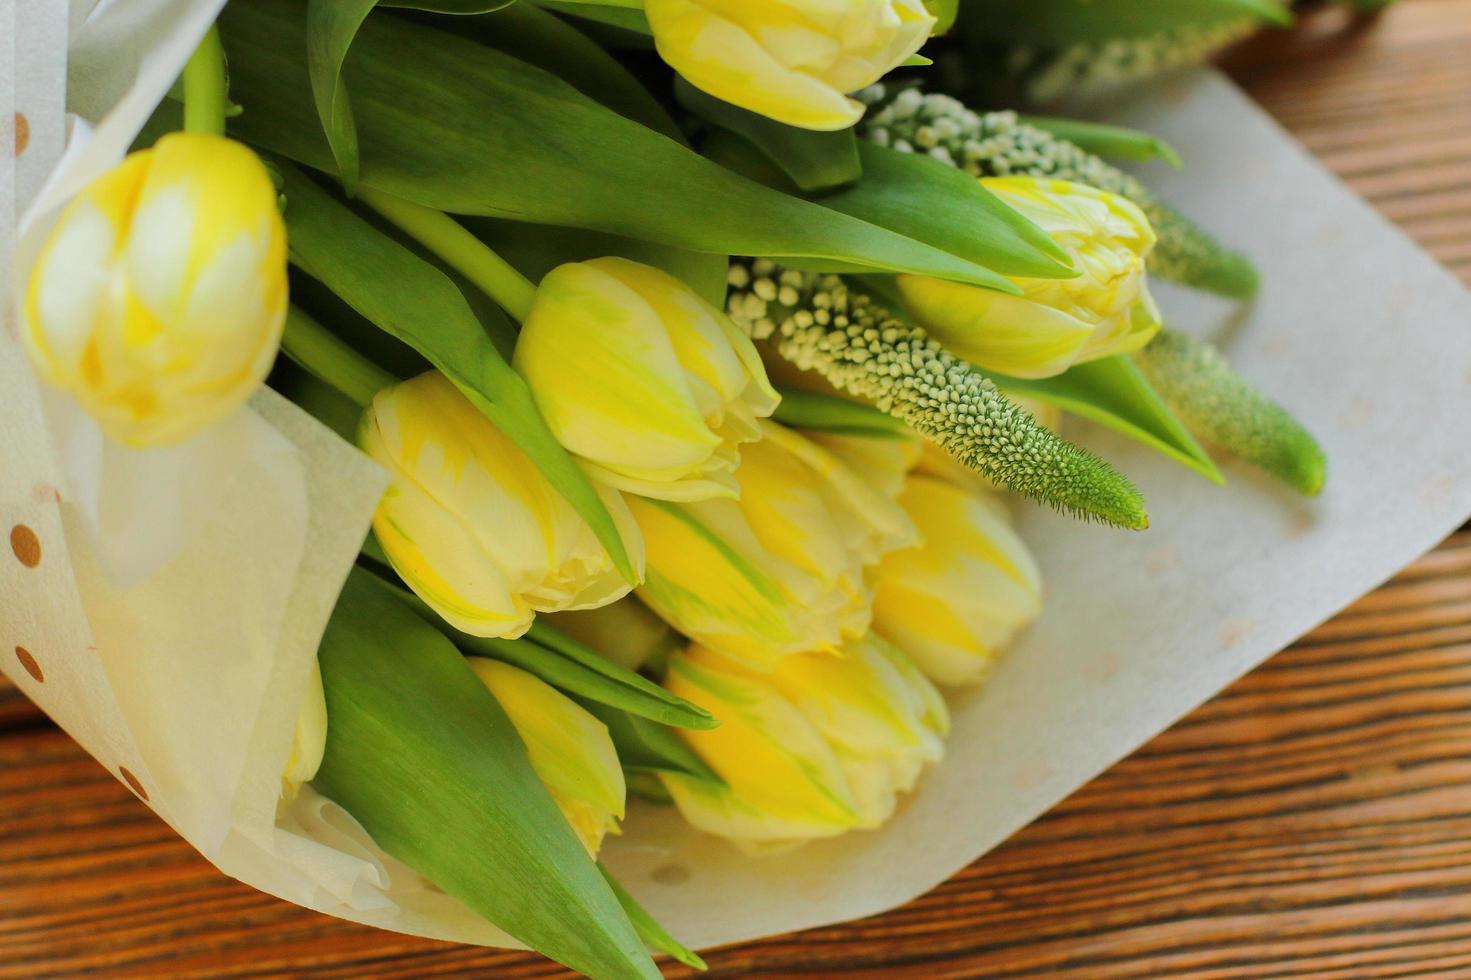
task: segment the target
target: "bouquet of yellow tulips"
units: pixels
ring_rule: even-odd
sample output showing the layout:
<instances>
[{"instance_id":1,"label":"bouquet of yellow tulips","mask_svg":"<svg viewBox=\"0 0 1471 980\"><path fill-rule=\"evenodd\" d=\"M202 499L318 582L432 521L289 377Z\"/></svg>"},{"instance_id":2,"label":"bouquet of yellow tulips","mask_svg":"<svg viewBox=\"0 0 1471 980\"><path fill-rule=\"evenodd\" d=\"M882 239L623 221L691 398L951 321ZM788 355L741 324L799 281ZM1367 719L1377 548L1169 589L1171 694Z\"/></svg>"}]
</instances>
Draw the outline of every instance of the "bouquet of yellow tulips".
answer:
<instances>
[{"instance_id":1,"label":"bouquet of yellow tulips","mask_svg":"<svg viewBox=\"0 0 1471 980\"><path fill-rule=\"evenodd\" d=\"M1177 65L1290 12L1275 0L1185 0L1163 7L1071 0L233 0L122 162L77 194L50 231L24 292L20 334L38 375L128 453L185 444L227 421L263 383L286 395L383 468L388 486L327 628L281 781L283 807L306 786L346 809L382 850L522 943L592 977L657 976L649 950L700 963L596 863L631 794L674 807L692 826L757 855L883 824L945 754L948 692L976 684L1043 608L1044 573L1012 523L1014 508L1040 504L1129 533L1149 527L1146 499L1123 472L1065 436L1067 415L1099 422L1219 484L1225 481L1203 442L1246 459L1308 496L1323 487L1326 460L1311 435L1208 346L1172 328L1151 276L1240 300L1258 288L1255 266L1106 158L1170 157L1170 147L1142 132L981 107L1004 89L1017 107Z\"/></svg>"}]
</instances>

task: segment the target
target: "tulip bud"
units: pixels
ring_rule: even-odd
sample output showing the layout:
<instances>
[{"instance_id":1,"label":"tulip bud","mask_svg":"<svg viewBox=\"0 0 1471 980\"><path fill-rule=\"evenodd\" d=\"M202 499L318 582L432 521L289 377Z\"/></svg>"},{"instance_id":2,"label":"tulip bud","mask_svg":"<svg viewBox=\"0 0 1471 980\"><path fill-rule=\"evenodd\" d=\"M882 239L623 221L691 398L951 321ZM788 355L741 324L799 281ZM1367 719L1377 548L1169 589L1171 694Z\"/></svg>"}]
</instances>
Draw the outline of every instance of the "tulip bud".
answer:
<instances>
[{"instance_id":1,"label":"tulip bud","mask_svg":"<svg viewBox=\"0 0 1471 980\"><path fill-rule=\"evenodd\" d=\"M261 384L275 357L287 306L285 233L272 181L257 157L242 144L218 136L180 133L162 137L153 148L137 152L83 190L63 212L38 258L26 294L24 338L35 366L46 381L73 394L112 440L138 447L177 443L227 416Z\"/></svg>"},{"instance_id":2,"label":"tulip bud","mask_svg":"<svg viewBox=\"0 0 1471 980\"><path fill-rule=\"evenodd\" d=\"M595 859L606 833L618 833L618 822L624 815L626 791L623 773L611 738L605 725L562 693L531 674L501 662L473 656L466 661L502 707L527 749L530 764L588 851Z\"/></svg>"},{"instance_id":3,"label":"tulip bud","mask_svg":"<svg viewBox=\"0 0 1471 980\"><path fill-rule=\"evenodd\" d=\"M1160 314L1147 287L1145 261L1156 240L1148 220L1138 206L1120 196L1072 182L1029 177L983 178L980 183L1037 225L1069 252L1079 275L1069 279L1011 278L1024 291L1021 297L921 276L900 275L897 282L906 306L915 321L953 352L985 369L1023 379L1055 376L1076 363L1134 351L1144 346L1160 327Z\"/></svg>"},{"instance_id":4,"label":"tulip bud","mask_svg":"<svg viewBox=\"0 0 1471 980\"><path fill-rule=\"evenodd\" d=\"M513 364L528 382L538 406L558 441L586 462L591 473L624 490L660 499L695 500L734 495L740 444L758 437L757 419L770 415L778 401L751 342L725 317L677 279L657 269L618 257L561 265L543 278L517 344Z\"/></svg>"},{"instance_id":5,"label":"tulip bud","mask_svg":"<svg viewBox=\"0 0 1471 980\"><path fill-rule=\"evenodd\" d=\"M912 432L900 437L884 437L826 432L804 431L804 435L838 458L870 485L889 498L896 498L902 490L908 472L931 450L953 462L949 455L917 434ZM966 469L960 463L954 462L955 467Z\"/></svg>"},{"instance_id":6,"label":"tulip bud","mask_svg":"<svg viewBox=\"0 0 1471 980\"><path fill-rule=\"evenodd\" d=\"M847 0L838 4L823 0L645 0L644 7L659 55L694 86L720 99L796 127L832 131L852 125L862 116L863 106L846 95L873 83L920 49L936 22L920 0Z\"/></svg>"},{"instance_id":7,"label":"tulip bud","mask_svg":"<svg viewBox=\"0 0 1471 980\"><path fill-rule=\"evenodd\" d=\"M289 803L295 798L301 786L314 778L323 760L328 720L323 683L319 666L314 660L305 695L295 723L291 749L283 774L282 803Z\"/></svg>"},{"instance_id":8,"label":"tulip bud","mask_svg":"<svg viewBox=\"0 0 1471 980\"><path fill-rule=\"evenodd\" d=\"M593 532L520 449L438 372L429 372L379 392L365 414L360 433L361 448L389 471L391 481L374 517L374 531L395 568L416 593L454 628L478 636L516 637L526 632L536 611L590 608L622 598L630 589ZM600 486L601 495L623 533L636 567L643 568L637 530L619 494Z\"/></svg>"},{"instance_id":9,"label":"tulip bud","mask_svg":"<svg viewBox=\"0 0 1471 980\"><path fill-rule=\"evenodd\" d=\"M876 578L873 629L905 650L930 679L947 686L979 681L994 659L1020 629L1039 614L1041 607L1041 576L1033 558L1013 528L1003 505L994 496L976 493L930 476L912 476L899 500L920 529L921 545L890 553L881 561Z\"/></svg>"},{"instance_id":10,"label":"tulip bud","mask_svg":"<svg viewBox=\"0 0 1471 980\"><path fill-rule=\"evenodd\" d=\"M886 552L914 540L913 526L901 509L822 448L774 422L763 423L765 438L746 447L738 476L741 492L739 501L713 500L675 506L632 498L628 502L643 533L647 552L647 575L639 597L679 631L732 658L768 666L791 654L818 649L832 649L869 628L871 591L864 573Z\"/></svg>"},{"instance_id":11,"label":"tulip bud","mask_svg":"<svg viewBox=\"0 0 1471 980\"><path fill-rule=\"evenodd\" d=\"M711 711L722 722L714 729L678 733L725 782L724 786L671 773L660 774L684 817L697 827L747 847L768 847L880 826L893 813L899 793L912 790L925 764L939 761L950 720L941 696L901 652L872 634L849 643L839 654L813 652L790 656L769 672L756 671L697 645L671 659L666 685L670 691Z\"/></svg>"}]
</instances>

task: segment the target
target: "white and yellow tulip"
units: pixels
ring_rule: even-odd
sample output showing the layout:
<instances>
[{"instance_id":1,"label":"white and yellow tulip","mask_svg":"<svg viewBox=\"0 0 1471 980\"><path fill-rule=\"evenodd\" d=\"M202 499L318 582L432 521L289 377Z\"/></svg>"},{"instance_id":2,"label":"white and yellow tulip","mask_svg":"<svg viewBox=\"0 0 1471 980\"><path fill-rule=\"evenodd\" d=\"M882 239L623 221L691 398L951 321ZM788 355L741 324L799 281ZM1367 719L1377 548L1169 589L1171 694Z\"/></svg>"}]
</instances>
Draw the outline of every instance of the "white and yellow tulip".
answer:
<instances>
[{"instance_id":1,"label":"white and yellow tulip","mask_svg":"<svg viewBox=\"0 0 1471 980\"><path fill-rule=\"evenodd\" d=\"M593 532L520 449L438 372L429 372L379 392L364 416L360 434L361 447L388 471L391 481L372 522L379 541L398 573L420 597L456 629L479 636L515 637L528 630L535 612L596 607L624 596L630 589ZM599 485L603 499L620 528L636 568L642 569L642 552L636 527L619 493Z\"/></svg>"},{"instance_id":2,"label":"white and yellow tulip","mask_svg":"<svg viewBox=\"0 0 1471 980\"><path fill-rule=\"evenodd\" d=\"M899 795L913 788L924 766L940 760L950 719L939 693L900 651L873 635L851 641L838 653L805 653L789 657L764 673L696 645L671 659L665 686L673 693L707 709L721 721L715 729L679 732L681 736L724 781L724 786L675 774L660 774L680 811L695 827L757 850L879 826L892 815Z\"/></svg>"},{"instance_id":3,"label":"white and yellow tulip","mask_svg":"<svg viewBox=\"0 0 1471 980\"><path fill-rule=\"evenodd\" d=\"M870 85L918 51L937 22L921 0L645 0L644 7L659 55L694 86L715 97L790 125L815 130L837 130L854 124L863 114L863 105L847 95Z\"/></svg>"},{"instance_id":4,"label":"white and yellow tulip","mask_svg":"<svg viewBox=\"0 0 1471 980\"><path fill-rule=\"evenodd\" d=\"M300 787L314 778L324 758L328 719L323 682L318 664L313 661L306 691L295 722L290 753L283 773L281 803L290 803L300 791Z\"/></svg>"},{"instance_id":5,"label":"white and yellow tulip","mask_svg":"<svg viewBox=\"0 0 1471 980\"><path fill-rule=\"evenodd\" d=\"M740 445L758 437L757 419L771 415L778 400L751 342L721 313L670 274L623 258L603 258L559 266L543 278L517 343L513 365L528 382L541 413L562 445L587 463L590 472L620 489L659 499L697 500L734 495Z\"/></svg>"},{"instance_id":6,"label":"white and yellow tulip","mask_svg":"<svg viewBox=\"0 0 1471 980\"><path fill-rule=\"evenodd\" d=\"M867 573L883 554L915 540L913 525L898 504L870 486L832 454L798 434L775 423L762 423L765 438L746 447L739 472L740 500L713 500L681 505L630 499L630 506L643 532L647 553L647 577L638 596L677 630L728 656L767 667L794 653L835 647L869 628L871 596Z\"/></svg>"},{"instance_id":7,"label":"white and yellow tulip","mask_svg":"<svg viewBox=\"0 0 1471 980\"><path fill-rule=\"evenodd\" d=\"M1069 253L1079 276L1063 279L1012 278L1023 291L1020 296L914 275L899 275L898 285L910 316L948 349L985 369L1020 378L1039 378L1059 374L1075 364L1141 349L1161 326L1160 313L1148 289L1145 260L1155 243L1155 234L1143 211L1123 197L1072 182L1031 177L983 178L980 183L1045 231Z\"/></svg>"},{"instance_id":8,"label":"white and yellow tulip","mask_svg":"<svg viewBox=\"0 0 1471 980\"><path fill-rule=\"evenodd\" d=\"M887 554L879 564L873 606L873 630L906 651L927 676L939 684L956 685L979 681L1015 634L1041 612L1041 576L1034 559L1012 526L1003 504L994 496L928 476L912 476L899 500L919 528L923 543Z\"/></svg>"},{"instance_id":9,"label":"white and yellow tulip","mask_svg":"<svg viewBox=\"0 0 1471 980\"><path fill-rule=\"evenodd\" d=\"M134 153L78 194L63 212L40 253L25 298L23 339L44 380L72 394L113 440L136 448L179 443L230 414L261 384L275 357L287 307L285 234L272 181L257 157L246 146L219 136L179 132L161 138L154 147Z\"/></svg>"},{"instance_id":10,"label":"white and yellow tulip","mask_svg":"<svg viewBox=\"0 0 1471 980\"><path fill-rule=\"evenodd\" d=\"M606 834L616 833L625 811L626 785L616 750L605 725L561 692L523 670L495 660L473 656L466 661L503 708L526 747L531 766L591 856L596 857Z\"/></svg>"}]
</instances>

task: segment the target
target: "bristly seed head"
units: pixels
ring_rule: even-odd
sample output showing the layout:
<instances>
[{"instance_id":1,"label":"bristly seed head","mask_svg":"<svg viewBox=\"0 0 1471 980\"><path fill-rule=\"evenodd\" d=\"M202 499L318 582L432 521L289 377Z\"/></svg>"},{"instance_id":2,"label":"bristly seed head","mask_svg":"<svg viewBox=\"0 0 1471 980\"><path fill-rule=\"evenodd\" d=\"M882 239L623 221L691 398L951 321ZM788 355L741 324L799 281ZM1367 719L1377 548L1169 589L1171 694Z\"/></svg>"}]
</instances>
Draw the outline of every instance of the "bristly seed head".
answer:
<instances>
[{"instance_id":1,"label":"bristly seed head","mask_svg":"<svg viewBox=\"0 0 1471 980\"><path fill-rule=\"evenodd\" d=\"M869 401L903 421L999 485L1072 514L1135 529L1148 527L1142 496L1128 480L1097 456L1056 436L1006 399L995 385L918 328L898 320L864 294L851 292L840 277L782 268L767 259L735 259L730 266L728 312L746 331L801 369L815 371L835 387Z\"/></svg>"}]
</instances>

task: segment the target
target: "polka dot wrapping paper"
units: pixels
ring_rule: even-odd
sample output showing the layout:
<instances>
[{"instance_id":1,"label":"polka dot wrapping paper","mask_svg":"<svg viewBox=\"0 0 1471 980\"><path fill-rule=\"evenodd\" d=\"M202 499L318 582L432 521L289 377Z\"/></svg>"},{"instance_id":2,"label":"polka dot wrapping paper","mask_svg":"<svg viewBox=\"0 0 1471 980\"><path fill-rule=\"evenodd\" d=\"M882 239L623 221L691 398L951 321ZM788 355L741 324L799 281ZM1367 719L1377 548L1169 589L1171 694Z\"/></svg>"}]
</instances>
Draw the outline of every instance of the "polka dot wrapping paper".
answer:
<instances>
[{"instance_id":1,"label":"polka dot wrapping paper","mask_svg":"<svg viewBox=\"0 0 1471 980\"><path fill-rule=\"evenodd\" d=\"M1247 246L1266 272L1263 294L1247 309L1160 288L1174 326L1217 340L1243 372L1278 393L1325 442L1334 467L1325 496L1308 504L1232 463L1230 494L1118 437L1080 427L1078 437L1135 477L1153 502L1150 532L1130 535L1031 510L1021 524L1047 576L1049 612L979 691L957 700L948 757L887 826L761 861L692 831L671 811L635 806L605 863L669 930L697 948L843 920L887 909L936 885L1253 666L1423 552L1471 513L1471 295L1321 169L1226 81L1207 72L1179 80L1108 116L1167 138L1190 164L1179 174L1151 168L1150 182L1230 240ZM119 473L161 498L185 492L144 457L78 470L65 407L38 391L7 311L0 355L0 669L221 870L278 896L348 919L438 938L509 945L508 939L376 849L348 814L308 789L285 815L274 810L294 712L322 626L364 533L383 478L362 456L268 391L211 437L230 459L148 572L120 586L103 554L152 539L157 512L117 492ZM14 55L1 46L0 119L7 255L19 213L25 226L17 248L21 269L58 205L121 156L220 6L218 0L136 0L48 5L47 0L0 0L0 34L16 38ZM23 109L22 50L42 27L51 113ZM18 197L18 163L32 153L51 154L43 177ZM70 47L69 121L58 98ZM96 516L135 503L133 525ZM53 16L20 29L20 10L50 10Z\"/></svg>"}]
</instances>

